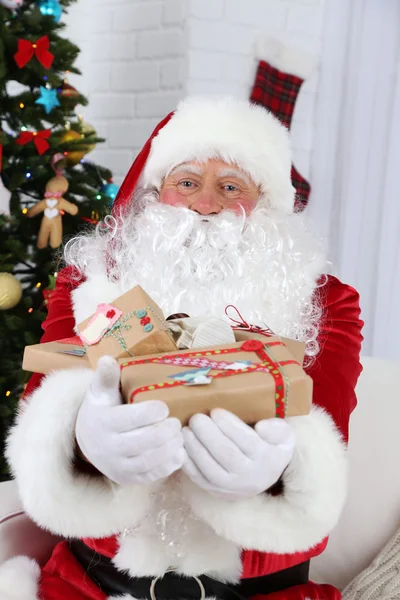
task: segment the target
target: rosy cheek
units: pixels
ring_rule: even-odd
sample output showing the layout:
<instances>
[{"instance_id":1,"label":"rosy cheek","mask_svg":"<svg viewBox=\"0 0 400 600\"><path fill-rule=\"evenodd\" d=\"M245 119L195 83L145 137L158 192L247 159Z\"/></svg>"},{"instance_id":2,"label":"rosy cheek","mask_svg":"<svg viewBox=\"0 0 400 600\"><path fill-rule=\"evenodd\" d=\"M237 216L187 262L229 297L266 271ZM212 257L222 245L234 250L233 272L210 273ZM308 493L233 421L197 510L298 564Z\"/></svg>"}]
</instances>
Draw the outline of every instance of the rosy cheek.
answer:
<instances>
[{"instance_id":1,"label":"rosy cheek","mask_svg":"<svg viewBox=\"0 0 400 600\"><path fill-rule=\"evenodd\" d=\"M165 189L160 191L160 202L166 204L173 206L186 206L187 204L184 197L178 190L174 189Z\"/></svg>"},{"instance_id":2,"label":"rosy cheek","mask_svg":"<svg viewBox=\"0 0 400 600\"><path fill-rule=\"evenodd\" d=\"M257 204L257 199L241 199L236 202L232 207L231 205L231 210L236 213L238 214L242 214L242 210L244 210L247 217L248 216L249 216L256 206Z\"/></svg>"}]
</instances>

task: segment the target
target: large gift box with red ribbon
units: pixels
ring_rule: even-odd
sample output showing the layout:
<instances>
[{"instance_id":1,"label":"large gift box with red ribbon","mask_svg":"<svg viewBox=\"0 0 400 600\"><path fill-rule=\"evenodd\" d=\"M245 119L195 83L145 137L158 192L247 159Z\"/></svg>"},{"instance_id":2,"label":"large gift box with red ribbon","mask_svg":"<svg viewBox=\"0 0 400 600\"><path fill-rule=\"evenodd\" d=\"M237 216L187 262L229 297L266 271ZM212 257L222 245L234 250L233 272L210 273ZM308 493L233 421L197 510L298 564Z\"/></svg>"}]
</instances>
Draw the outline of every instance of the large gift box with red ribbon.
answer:
<instances>
[{"instance_id":1,"label":"large gift box with red ribbon","mask_svg":"<svg viewBox=\"0 0 400 600\"><path fill-rule=\"evenodd\" d=\"M178 417L184 425L196 413L208 413L214 408L224 408L234 413L247 423L252 424L262 419L309 414L312 401L312 380L303 370L300 362L293 357L284 341L277 337L267 337L258 335L256 339L249 339L228 345L147 356L121 361L121 378L122 392L126 402L131 403L140 402L156 398L165 402L169 407L171 416ZM298 359L302 353L301 344L296 350ZM289 342L292 347L297 342Z\"/></svg>"}]
</instances>

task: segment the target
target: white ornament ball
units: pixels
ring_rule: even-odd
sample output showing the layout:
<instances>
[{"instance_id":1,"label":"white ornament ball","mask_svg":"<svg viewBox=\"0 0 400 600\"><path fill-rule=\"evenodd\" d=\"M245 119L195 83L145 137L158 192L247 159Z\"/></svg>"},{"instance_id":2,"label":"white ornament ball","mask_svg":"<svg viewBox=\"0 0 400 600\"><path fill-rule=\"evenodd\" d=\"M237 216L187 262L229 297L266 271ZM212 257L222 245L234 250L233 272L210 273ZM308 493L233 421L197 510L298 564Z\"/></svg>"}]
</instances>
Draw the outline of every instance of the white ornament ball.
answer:
<instances>
[{"instance_id":1,"label":"white ornament ball","mask_svg":"<svg viewBox=\"0 0 400 600\"><path fill-rule=\"evenodd\" d=\"M22 295L22 287L20 283L16 277L10 273L0 273L0 310L6 310L10 309L14 307L18 304L21 299Z\"/></svg>"},{"instance_id":2,"label":"white ornament ball","mask_svg":"<svg viewBox=\"0 0 400 600\"><path fill-rule=\"evenodd\" d=\"M6 8L13 10L18 8L23 4L23 0L0 0L0 5L4 6Z\"/></svg>"}]
</instances>

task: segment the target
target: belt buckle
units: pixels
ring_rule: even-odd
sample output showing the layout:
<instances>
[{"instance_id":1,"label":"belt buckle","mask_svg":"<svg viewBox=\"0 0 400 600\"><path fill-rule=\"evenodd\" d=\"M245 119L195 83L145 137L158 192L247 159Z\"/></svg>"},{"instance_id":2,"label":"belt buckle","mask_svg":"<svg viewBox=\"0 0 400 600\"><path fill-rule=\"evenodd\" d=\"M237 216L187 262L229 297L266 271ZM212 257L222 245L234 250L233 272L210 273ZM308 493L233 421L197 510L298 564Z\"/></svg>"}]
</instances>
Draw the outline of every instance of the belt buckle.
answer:
<instances>
[{"instance_id":1,"label":"belt buckle","mask_svg":"<svg viewBox=\"0 0 400 600\"><path fill-rule=\"evenodd\" d=\"M151 600L157 600L155 593L156 583L164 576L157 576L157 577L153 579L150 588L150 596ZM205 600L206 596L205 588L204 587L201 581L198 577L194 576L191 577L198 583L201 595L200 596L200 600Z\"/></svg>"}]
</instances>

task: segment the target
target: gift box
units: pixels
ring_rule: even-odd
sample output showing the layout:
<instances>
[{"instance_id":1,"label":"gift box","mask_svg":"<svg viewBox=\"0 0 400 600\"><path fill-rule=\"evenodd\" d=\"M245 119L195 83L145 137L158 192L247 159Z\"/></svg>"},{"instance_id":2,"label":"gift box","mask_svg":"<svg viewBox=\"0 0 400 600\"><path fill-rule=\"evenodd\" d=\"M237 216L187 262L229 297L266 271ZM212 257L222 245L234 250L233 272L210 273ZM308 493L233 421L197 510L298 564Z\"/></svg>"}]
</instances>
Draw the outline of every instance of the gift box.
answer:
<instances>
[{"instance_id":1,"label":"gift box","mask_svg":"<svg viewBox=\"0 0 400 600\"><path fill-rule=\"evenodd\" d=\"M130 403L156 399L163 401L169 406L170 415L179 418L182 424L187 424L192 415L199 413L208 414L214 408L224 408L232 412L250 425L267 418L304 415L310 412L312 401L312 380L303 370L301 366L304 354L304 344L275 337L268 337L248 332L235 331L236 336L248 339L223 346L161 354L136 358L127 361L121 360L121 389L126 402ZM289 351L289 344L297 356Z\"/></svg>"},{"instance_id":2,"label":"gift box","mask_svg":"<svg viewBox=\"0 0 400 600\"><path fill-rule=\"evenodd\" d=\"M53 371L62 369L85 368L90 368L90 364L84 347L79 337L75 337L55 342L49 342L25 347L22 368L27 371L48 374Z\"/></svg>"},{"instance_id":3,"label":"gift box","mask_svg":"<svg viewBox=\"0 0 400 600\"><path fill-rule=\"evenodd\" d=\"M136 286L109 304L103 303L98 305L95 314L78 325L79 335L85 347L88 359L92 367L95 368L100 357L106 355L119 359L130 356L167 352L176 350L176 346L161 309L140 286Z\"/></svg>"}]
</instances>

